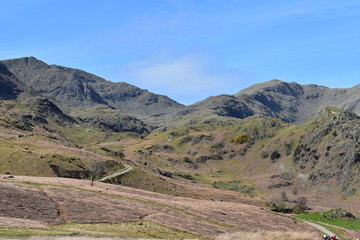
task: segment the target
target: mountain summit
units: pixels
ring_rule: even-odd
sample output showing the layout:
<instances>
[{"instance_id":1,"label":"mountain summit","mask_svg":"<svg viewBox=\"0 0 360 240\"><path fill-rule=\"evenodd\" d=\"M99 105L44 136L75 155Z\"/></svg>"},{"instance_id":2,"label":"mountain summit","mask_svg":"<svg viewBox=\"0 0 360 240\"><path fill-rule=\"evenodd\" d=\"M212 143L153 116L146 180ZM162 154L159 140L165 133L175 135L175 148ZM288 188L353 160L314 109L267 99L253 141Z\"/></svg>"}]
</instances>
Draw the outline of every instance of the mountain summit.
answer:
<instances>
[{"instance_id":1,"label":"mountain summit","mask_svg":"<svg viewBox=\"0 0 360 240\"><path fill-rule=\"evenodd\" d=\"M249 98L254 101L247 101L250 107L261 112L265 110L268 114L267 115L281 119L287 122L298 123L302 123L309 120L321 109L327 106L337 107L360 115L360 94L360 84L348 89L330 88L313 84L307 85L301 85L294 82L289 83L278 80L273 80L264 83L256 84L237 93L235 96L240 99ZM263 109L259 109L256 107L256 103L260 103Z\"/></svg>"},{"instance_id":2,"label":"mountain summit","mask_svg":"<svg viewBox=\"0 0 360 240\"><path fill-rule=\"evenodd\" d=\"M165 96L155 94L123 82L114 83L94 75L81 70L54 65L49 65L33 57L21 58L1 61L14 75L17 78L36 90L40 94L49 97L55 98L58 102L75 107L85 107L94 106L100 104L105 104L126 112L138 115L144 115L164 113L183 108L184 106Z\"/></svg>"}]
</instances>

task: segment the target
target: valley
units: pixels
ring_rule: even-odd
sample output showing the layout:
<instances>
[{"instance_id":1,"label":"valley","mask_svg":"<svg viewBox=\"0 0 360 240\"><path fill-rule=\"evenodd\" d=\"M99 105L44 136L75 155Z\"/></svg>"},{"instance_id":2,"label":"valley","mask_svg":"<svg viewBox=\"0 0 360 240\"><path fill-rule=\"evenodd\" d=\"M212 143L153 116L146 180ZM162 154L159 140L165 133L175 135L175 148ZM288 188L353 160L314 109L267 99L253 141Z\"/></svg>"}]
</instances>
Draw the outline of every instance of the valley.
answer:
<instances>
[{"instance_id":1,"label":"valley","mask_svg":"<svg viewBox=\"0 0 360 240\"><path fill-rule=\"evenodd\" d=\"M313 85L302 85L274 80L247 88L234 95L215 96L189 106L184 106L165 96L157 95L125 83L114 83L80 70L47 64L34 57L0 61L0 237L63 236L139 237L169 239L213 239L222 234L230 234L235 232L280 231L307 232L316 239L322 233L291 215L301 213L343 208L360 218L360 148L359 85L348 89L334 89ZM338 230L344 239L354 237L360 229Z\"/></svg>"}]
</instances>

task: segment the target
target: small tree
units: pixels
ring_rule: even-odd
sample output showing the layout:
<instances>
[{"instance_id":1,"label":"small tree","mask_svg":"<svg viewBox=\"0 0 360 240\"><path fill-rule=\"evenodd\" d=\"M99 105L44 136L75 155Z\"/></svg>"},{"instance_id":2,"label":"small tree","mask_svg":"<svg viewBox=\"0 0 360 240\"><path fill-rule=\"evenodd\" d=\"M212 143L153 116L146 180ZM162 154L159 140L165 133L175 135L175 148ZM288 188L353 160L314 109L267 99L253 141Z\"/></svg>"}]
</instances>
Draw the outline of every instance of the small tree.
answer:
<instances>
[{"instance_id":1,"label":"small tree","mask_svg":"<svg viewBox=\"0 0 360 240\"><path fill-rule=\"evenodd\" d=\"M288 198L286 192L284 191L282 191L280 197L280 201L287 202L288 202Z\"/></svg>"},{"instance_id":2,"label":"small tree","mask_svg":"<svg viewBox=\"0 0 360 240\"><path fill-rule=\"evenodd\" d=\"M105 173L105 169L104 164L98 161L91 161L88 167L90 178L90 185L93 186L95 178L99 176L104 174Z\"/></svg>"},{"instance_id":3,"label":"small tree","mask_svg":"<svg viewBox=\"0 0 360 240\"><path fill-rule=\"evenodd\" d=\"M299 197L297 201L297 203L294 207L293 209L294 213L300 214L298 213L304 213L307 209L308 211L308 208L306 204L307 204L307 199L304 197Z\"/></svg>"},{"instance_id":4,"label":"small tree","mask_svg":"<svg viewBox=\"0 0 360 240\"><path fill-rule=\"evenodd\" d=\"M293 195L298 195L298 188L296 187L295 186L292 190Z\"/></svg>"}]
</instances>

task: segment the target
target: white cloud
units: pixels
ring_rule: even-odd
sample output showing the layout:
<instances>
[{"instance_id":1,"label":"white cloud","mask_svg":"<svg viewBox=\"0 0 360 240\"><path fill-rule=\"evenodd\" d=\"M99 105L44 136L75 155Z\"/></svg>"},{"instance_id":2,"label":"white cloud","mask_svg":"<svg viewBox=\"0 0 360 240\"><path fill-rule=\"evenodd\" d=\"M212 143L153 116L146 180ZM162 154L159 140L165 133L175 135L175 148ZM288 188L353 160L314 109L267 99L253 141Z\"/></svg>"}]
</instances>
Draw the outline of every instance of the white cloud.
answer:
<instances>
[{"instance_id":1,"label":"white cloud","mask_svg":"<svg viewBox=\"0 0 360 240\"><path fill-rule=\"evenodd\" d=\"M220 81L221 80L218 76L214 76L205 66L203 59L189 56L165 61L149 63L135 70L134 74L143 85L152 86L159 88L165 88L172 93L197 93L200 91L210 91L221 86Z\"/></svg>"},{"instance_id":2,"label":"white cloud","mask_svg":"<svg viewBox=\"0 0 360 240\"><path fill-rule=\"evenodd\" d=\"M191 55L171 59L162 57L159 57L143 61L132 63L118 70L123 80L130 83L153 92L163 94L183 103L187 104L202 100L211 95L230 94L237 92L240 88L242 81L241 73L232 72L229 70L223 71L219 71L210 60L204 57Z\"/></svg>"}]
</instances>

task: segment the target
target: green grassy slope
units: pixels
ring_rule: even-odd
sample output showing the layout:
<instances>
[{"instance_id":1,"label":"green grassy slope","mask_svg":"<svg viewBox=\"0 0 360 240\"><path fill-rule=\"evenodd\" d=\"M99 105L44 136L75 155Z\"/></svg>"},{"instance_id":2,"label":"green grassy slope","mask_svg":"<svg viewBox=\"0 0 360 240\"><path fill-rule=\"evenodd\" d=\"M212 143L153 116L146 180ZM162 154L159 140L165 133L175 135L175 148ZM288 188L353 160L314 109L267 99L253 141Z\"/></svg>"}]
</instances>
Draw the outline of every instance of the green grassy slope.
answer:
<instances>
[{"instance_id":1,"label":"green grassy slope","mask_svg":"<svg viewBox=\"0 0 360 240\"><path fill-rule=\"evenodd\" d=\"M336 226L352 230L356 230L360 231L360 219L338 218L340 217L331 218L327 218L323 216L327 214L333 212L330 210L328 211L311 213L307 214L297 215L296 217L300 219L314 221Z\"/></svg>"},{"instance_id":2,"label":"green grassy slope","mask_svg":"<svg viewBox=\"0 0 360 240\"><path fill-rule=\"evenodd\" d=\"M59 176L66 177L85 178L89 176L89 167L91 162L103 162L106 168L110 168L121 165L118 159L111 156L102 155L96 152L84 150L79 144L67 138L67 132L71 132L79 134L88 132L86 126L80 125L73 119L65 115L54 105L45 99L33 99L27 102L5 101L0 102L0 173L7 174L41 176ZM91 128L94 133L97 129Z\"/></svg>"}]
</instances>

